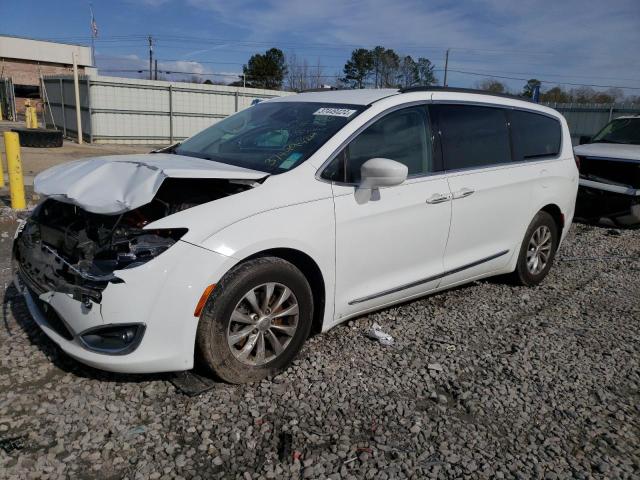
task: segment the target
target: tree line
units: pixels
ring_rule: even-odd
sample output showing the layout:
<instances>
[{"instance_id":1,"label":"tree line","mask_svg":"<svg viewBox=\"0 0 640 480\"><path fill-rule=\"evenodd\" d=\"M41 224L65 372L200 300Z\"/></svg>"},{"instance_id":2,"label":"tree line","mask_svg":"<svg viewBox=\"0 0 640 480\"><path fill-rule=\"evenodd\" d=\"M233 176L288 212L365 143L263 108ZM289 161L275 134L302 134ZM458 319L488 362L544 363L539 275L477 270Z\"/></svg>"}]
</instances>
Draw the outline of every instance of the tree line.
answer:
<instances>
[{"instance_id":1,"label":"tree line","mask_svg":"<svg viewBox=\"0 0 640 480\"><path fill-rule=\"evenodd\" d=\"M298 57L295 53L287 54L277 48L272 48L264 52L252 55L242 69L244 75L229 85L269 89L297 91L328 87L351 88L405 88L415 86L428 86L438 84L434 65L429 59L422 57L415 59L409 55L404 55L384 46L377 46L372 49L360 48L353 50L340 75L326 74L324 68L319 61L311 65L307 59ZM612 103L624 101L640 104L640 97L625 97L622 89L616 88L600 91L587 86L565 89L560 85L540 90L540 102L570 103ZM487 78L476 83L475 88L494 93L515 95L531 98L536 87L540 88L542 82L537 79L529 79L520 91L511 91L504 82L492 78Z\"/></svg>"},{"instance_id":2,"label":"tree line","mask_svg":"<svg viewBox=\"0 0 640 480\"><path fill-rule=\"evenodd\" d=\"M540 102L551 103L573 103L586 104L590 103L599 104L613 103L625 101L629 103L640 103L640 97L625 97L623 90L619 88L612 87L603 91L597 90L588 86L582 86L565 90L560 84L540 92ZM523 97L532 98L535 87L541 87L541 82L537 79L529 79L520 92L510 91L504 83L494 79L486 79L476 83L475 87L481 90L488 91L493 93L519 95Z\"/></svg>"},{"instance_id":3,"label":"tree line","mask_svg":"<svg viewBox=\"0 0 640 480\"><path fill-rule=\"evenodd\" d=\"M323 66L318 63L314 65L308 63L307 59L301 59L294 53L286 55L280 49L272 48L263 53L253 54L243 68L243 77L231 84L257 88L278 89L286 88L295 91L332 86L346 88L396 88L435 85L438 81L434 73L435 67L429 59L421 57L415 59L409 55L402 55L391 49L379 46L369 50L362 48L354 50L344 66L342 75L325 75Z\"/></svg>"}]
</instances>

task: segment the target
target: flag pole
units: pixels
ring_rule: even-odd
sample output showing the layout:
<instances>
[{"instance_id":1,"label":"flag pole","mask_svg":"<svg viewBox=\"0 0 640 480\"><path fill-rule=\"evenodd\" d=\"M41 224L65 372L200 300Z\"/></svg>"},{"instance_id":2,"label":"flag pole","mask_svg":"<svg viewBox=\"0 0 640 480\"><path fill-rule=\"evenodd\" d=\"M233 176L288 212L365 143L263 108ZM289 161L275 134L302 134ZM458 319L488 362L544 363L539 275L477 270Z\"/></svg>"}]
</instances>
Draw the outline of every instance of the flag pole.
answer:
<instances>
[{"instance_id":1,"label":"flag pole","mask_svg":"<svg viewBox=\"0 0 640 480\"><path fill-rule=\"evenodd\" d=\"M95 69L96 66L95 55L95 39L97 35L97 26L93 12L92 3L89 3L91 19L90 27L91 33L91 47L92 61L92 65Z\"/></svg>"}]
</instances>

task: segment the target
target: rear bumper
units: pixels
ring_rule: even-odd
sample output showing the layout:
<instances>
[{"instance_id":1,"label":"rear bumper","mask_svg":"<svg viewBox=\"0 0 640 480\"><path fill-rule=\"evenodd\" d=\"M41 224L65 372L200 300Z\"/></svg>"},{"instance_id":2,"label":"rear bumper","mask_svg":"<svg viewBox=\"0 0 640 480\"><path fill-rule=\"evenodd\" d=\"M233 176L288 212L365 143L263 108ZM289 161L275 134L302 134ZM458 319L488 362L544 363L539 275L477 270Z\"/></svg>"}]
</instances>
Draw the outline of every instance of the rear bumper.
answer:
<instances>
[{"instance_id":1,"label":"rear bumper","mask_svg":"<svg viewBox=\"0 0 640 480\"><path fill-rule=\"evenodd\" d=\"M193 367L195 339L199 319L192 314L202 293L207 286L218 281L236 260L185 242L179 241L161 255L146 264L127 270L117 271L123 283L109 284L104 290L99 304L93 303L89 309L86 303L75 300L70 293L50 292L38 294L28 287L18 273L13 281L24 297L29 311L37 324L63 351L80 362L102 370L125 373L151 373L186 370ZM145 327L144 335L135 350L123 355L100 353L88 349L79 338L80 334L95 327L122 324L141 324ZM49 307L56 313L52 317Z\"/></svg>"}]
</instances>

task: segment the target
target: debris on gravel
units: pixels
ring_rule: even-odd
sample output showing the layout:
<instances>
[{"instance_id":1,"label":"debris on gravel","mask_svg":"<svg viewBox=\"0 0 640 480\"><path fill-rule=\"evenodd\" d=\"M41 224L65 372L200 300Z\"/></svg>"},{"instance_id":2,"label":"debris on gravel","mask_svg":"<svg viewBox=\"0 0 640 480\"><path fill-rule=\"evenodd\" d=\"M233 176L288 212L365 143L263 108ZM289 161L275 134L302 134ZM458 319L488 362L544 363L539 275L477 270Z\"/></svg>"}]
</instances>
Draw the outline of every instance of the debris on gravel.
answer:
<instances>
[{"instance_id":1,"label":"debris on gravel","mask_svg":"<svg viewBox=\"0 0 640 480\"><path fill-rule=\"evenodd\" d=\"M220 383L194 397L181 394L171 382L172 375L120 375L96 371L65 356L33 323L20 296L10 284L10 244L16 224L13 218L0 217L0 229L10 237L0 236L0 274L5 286L0 340L0 439L20 439L21 449L0 449L0 477L9 479L42 478L210 479L219 478L256 479L293 478L346 479L445 478L639 478L640 470L640 231L624 230L612 235L604 228L574 224L547 279L537 288L512 287L494 278L367 315L309 339L299 358L282 375L254 384L237 386ZM395 339L391 347L372 342L363 335L375 323Z\"/></svg>"},{"instance_id":2,"label":"debris on gravel","mask_svg":"<svg viewBox=\"0 0 640 480\"><path fill-rule=\"evenodd\" d=\"M378 341L382 345L387 346L391 346L394 344L394 340L392 336L388 334L383 331L380 325L374 322L371 326L366 332L366 336L371 339Z\"/></svg>"}]
</instances>

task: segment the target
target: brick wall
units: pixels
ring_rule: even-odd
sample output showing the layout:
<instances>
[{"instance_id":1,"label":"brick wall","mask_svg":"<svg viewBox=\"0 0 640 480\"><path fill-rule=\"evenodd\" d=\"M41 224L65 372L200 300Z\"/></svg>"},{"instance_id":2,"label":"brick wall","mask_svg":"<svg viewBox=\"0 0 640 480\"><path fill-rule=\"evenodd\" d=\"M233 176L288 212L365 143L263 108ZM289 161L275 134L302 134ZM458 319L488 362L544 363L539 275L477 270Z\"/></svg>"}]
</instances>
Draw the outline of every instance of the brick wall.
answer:
<instances>
[{"instance_id":1,"label":"brick wall","mask_svg":"<svg viewBox=\"0 0 640 480\"><path fill-rule=\"evenodd\" d=\"M14 59L2 59L0 62L0 76L12 79L14 85L21 85L40 86L40 75L67 75L72 73L72 65L66 65L41 63L39 64L29 61ZM17 113L24 114L24 98L19 96L19 92L16 92L16 107ZM36 104L39 112L41 109L41 99L37 98L32 98L32 104ZM84 74L84 67L79 66L78 69L79 74Z\"/></svg>"},{"instance_id":2,"label":"brick wall","mask_svg":"<svg viewBox=\"0 0 640 480\"><path fill-rule=\"evenodd\" d=\"M12 78L14 84L25 85L34 85L38 86L40 83L39 79L41 73L43 76L50 75L70 74L72 71L72 65L50 64L42 63L38 64L28 61L12 59L3 59L0 63L1 76ZM79 67L79 74L84 73L84 67Z\"/></svg>"}]
</instances>

